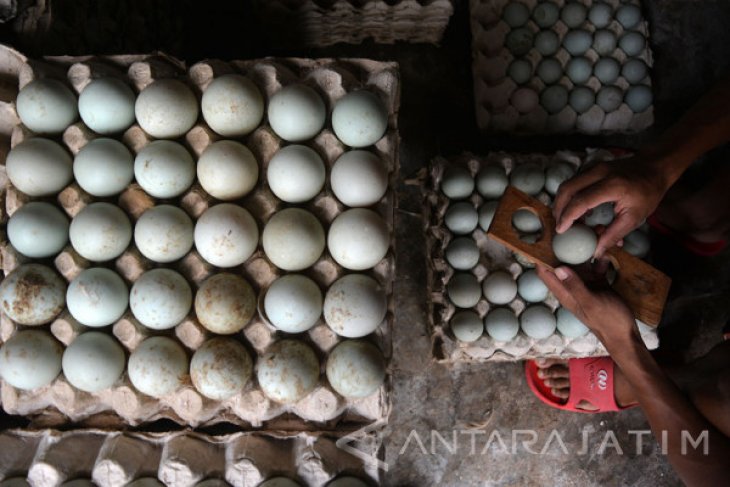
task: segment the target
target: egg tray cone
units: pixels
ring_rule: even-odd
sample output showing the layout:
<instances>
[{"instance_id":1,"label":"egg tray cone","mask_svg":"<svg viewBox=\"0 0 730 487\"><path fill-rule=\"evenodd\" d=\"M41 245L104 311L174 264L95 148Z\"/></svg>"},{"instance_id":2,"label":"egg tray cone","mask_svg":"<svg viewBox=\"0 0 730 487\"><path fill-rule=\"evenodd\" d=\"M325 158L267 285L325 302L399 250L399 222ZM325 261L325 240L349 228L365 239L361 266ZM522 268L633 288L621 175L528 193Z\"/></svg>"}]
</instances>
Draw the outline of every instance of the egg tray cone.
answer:
<instances>
[{"instance_id":1,"label":"egg tray cone","mask_svg":"<svg viewBox=\"0 0 730 487\"><path fill-rule=\"evenodd\" d=\"M266 479L279 476L289 477L304 486L320 487L340 476L354 476L370 484L380 484L382 478L374 460L382 458L382 449L373 435L355 439L348 444L368 459L359 458L337 446L338 437L317 433L252 432L213 436L185 431L161 434L151 433L115 432L92 429L81 429L76 431L40 430L8 430L0 433L0 448L5 452L0 462L0 480L24 477L35 487L56 487L69 480L80 478L92 479L99 487L120 487L142 478L156 479L167 485L182 487L192 486L206 479L219 479L235 487L258 485Z\"/></svg>"},{"instance_id":2,"label":"egg tray cone","mask_svg":"<svg viewBox=\"0 0 730 487\"><path fill-rule=\"evenodd\" d=\"M551 154L523 154L495 152L482 157L467 153L448 159L440 157L433 160L428 172L422 178L424 196L426 200L423 217L424 230L426 234L428 313L432 337L434 360L447 363L462 362L512 361L540 358L572 358L608 355L606 349L592 333L576 338L565 337L557 331L547 338L535 339L527 336L521 330L514 339L506 342L493 339L486 332L474 342L464 343L456 339L450 329L449 323L454 313L462 309L454 306L448 296L447 287L455 272L445 257L445 249L455 237L444 224L443 217L451 202L439 188L446 167L457 166L467 168L473 177L485 165L501 165L508 174L518 165L530 162L545 168L548 164L560 161L565 162L577 169L584 165L615 158L609 151L588 149L582 153L562 151ZM525 270L512 252L501 244L487 237L486 233L478 226L471 234L462 236L473 238L480 252L479 263L470 272L480 283L493 272L498 270L507 271L516 279ZM639 323L640 334L649 349L658 348L658 337L655 329ZM498 306L489 303L483 295L473 310L483 319L490 310ZM518 315L529 305L519 295L506 306ZM478 209L486 200L475 190L467 200ZM542 303L554 312L559 306L559 302L551 293ZM543 203L550 204L551 196L543 189L537 197Z\"/></svg>"},{"instance_id":3,"label":"egg tray cone","mask_svg":"<svg viewBox=\"0 0 730 487\"><path fill-rule=\"evenodd\" d=\"M348 399L337 394L327 381L323 371L328 352L342 340L321 319L308 333L283 336L258 313L237 337L255 360L280 338L299 338L313 347L322 368L317 388L295 404L283 405L267 399L253 376L242 392L225 401L209 400L197 392L190 381L176 392L157 399L135 390L125 373L117 384L97 393L86 393L72 387L62 374L48 386L29 391L19 390L2 381L0 399L7 413L30 416L37 425L56 426L74 422L96 427L122 427L166 418L191 427L228 421L247 429L315 430L356 429L360 426L386 420L390 412L390 374L381 388L364 399ZM151 55L59 57L17 63L12 69L17 73L20 88L40 75L68 81L77 93L94 77L116 76L130 81L137 92L156 79L174 77L187 83L199 97L214 77L228 73L244 73L257 85L266 100L283 85L297 81L309 85L321 94L330 114L335 101L353 89L366 88L380 96L390 113L387 132L370 150L379 155L389 169L389 188L382 200L373 207L387 222L391 237L388 253L374 268L363 272L375 278L385 290L388 300L387 315L377 330L366 338L378 346L389 364L394 313L393 282L395 269L393 219L398 162L397 114L399 103L399 77L397 64L359 59L268 59L227 62L209 59L187 69L182 62L160 53ZM182 273L194 292L205 279L218 272L231 272L245 277L259 295L283 272L265 257L260 243L253 255L241 266L221 270L206 263L194 249L183 258L169 265L158 265L144 258L132 243L116 260L101 264L116 271L130 287L145 270L167 266ZM274 196L264 180L269 159L283 144L264 119L259 127L240 141L252 150L259 164L259 181L253 191L240 200L231 201L248 209L261 229L275 212L288 206ZM130 354L147 336L167 335L181 343L189 356L207 340L217 336L203 328L193 312L174 329L157 332L139 324L128 309L118 323L96 330L112 334ZM319 135L305 143L321 155L327 170L327 182L319 195L300 206L314 213L325 229L346 207L336 200L329 184L329 172L335 160L347 149L333 134L329 121ZM144 211L163 201L153 199L134 182L117 197L104 199L121 207L133 224ZM209 206L218 203L196 183L182 196L164 202L181 208L195 221ZM313 279L324 291L337 279L350 272L335 263L326 249L320 259L303 273ZM70 281L86 268L97 265L84 260L69 244L55 259L43 261ZM74 182L49 201L60 206L70 218L95 200ZM220 139L200 117L195 126L179 140L196 159L213 141ZM49 330L64 345L70 344L79 334L90 329L78 324L66 309L49 325L33 328ZM60 141L73 155L95 136L81 121L67 128ZM30 199L6 182L2 212L2 223ZM118 138L135 154L152 140L136 123ZM5 242L0 247L0 258L5 275L27 260ZM9 142L13 147L32 135L15 117ZM0 318L0 343L8 340L20 328L3 314ZM0 101L0 111L13 107L13 100ZM15 51L0 48L0 61Z\"/></svg>"},{"instance_id":4,"label":"egg tray cone","mask_svg":"<svg viewBox=\"0 0 730 487\"><path fill-rule=\"evenodd\" d=\"M594 134L623 133L639 132L654 124L653 105L641 113L634 113L624 102L615 111L607 113L595 103L586 113L578 114L569 104L558 113L550 114L538 103L537 107L529 113L520 113L511 103L511 96L519 86L507 75L507 69L515 57L505 45L505 38L510 29L502 18L502 8L515 0L470 0L470 22L472 34L472 67L474 83L475 110L478 128L486 132L507 132L517 134L577 133ZM544 58L533 46L523 58L529 61L533 68L533 74L525 85L539 94L546 86L535 72L540 61ZM560 63L563 69L572 57L562 46L562 38L569 29L560 19L550 30L557 32L561 46L554 56ZM647 38L647 45L638 57L651 68L654 59L648 45L649 31L647 21L643 19L635 29ZM613 7L628 4L640 6L639 0L601 0ZM606 28L620 37L625 30L619 22L614 19ZM617 46L610 56L622 64L628 56ZM586 85L596 92L603 84L592 74ZM574 85L564 72L557 83L570 90ZM593 64L601 56L591 47L585 55ZM614 85L625 91L629 86L628 81L620 75ZM535 33L542 29L530 18L525 26ZM579 27L593 33L597 28L587 20ZM517 0L532 10L539 2L535 0ZM577 0L589 8L595 2L591 0ZM650 74L640 83L651 87ZM558 0L555 4L561 7L568 1Z\"/></svg>"},{"instance_id":5,"label":"egg tray cone","mask_svg":"<svg viewBox=\"0 0 730 487\"><path fill-rule=\"evenodd\" d=\"M340 43L358 44L371 37L377 43L391 44L400 41L416 43L440 43L453 11L453 0L399 0L395 1L371 0L360 2L341 0L327 2L319 0L255 0L254 11L260 24L269 28L263 30L277 34L269 39L276 46L301 46L322 47Z\"/></svg>"}]
</instances>

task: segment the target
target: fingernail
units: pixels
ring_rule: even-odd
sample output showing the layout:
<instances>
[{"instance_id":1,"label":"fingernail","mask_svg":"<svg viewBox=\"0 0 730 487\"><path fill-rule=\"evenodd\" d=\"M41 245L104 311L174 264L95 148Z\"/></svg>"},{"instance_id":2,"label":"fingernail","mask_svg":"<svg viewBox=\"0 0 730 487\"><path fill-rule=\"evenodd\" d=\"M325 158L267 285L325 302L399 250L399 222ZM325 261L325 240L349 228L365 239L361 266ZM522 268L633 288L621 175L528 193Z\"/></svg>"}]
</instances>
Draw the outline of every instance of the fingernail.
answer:
<instances>
[{"instance_id":1,"label":"fingernail","mask_svg":"<svg viewBox=\"0 0 730 487\"><path fill-rule=\"evenodd\" d=\"M559 267L555 269L555 274L558 278L559 280L563 281L567 279L569 275L567 271L563 268Z\"/></svg>"},{"instance_id":2,"label":"fingernail","mask_svg":"<svg viewBox=\"0 0 730 487\"><path fill-rule=\"evenodd\" d=\"M535 360L538 365L545 365L546 361L545 359L539 358Z\"/></svg>"},{"instance_id":3,"label":"fingernail","mask_svg":"<svg viewBox=\"0 0 730 487\"><path fill-rule=\"evenodd\" d=\"M602 257L605 252L605 248L601 246L598 246L594 254L595 257L598 258Z\"/></svg>"},{"instance_id":4,"label":"fingernail","mask_svg":"<svg viewBox=\"0 0 730 487\"><path fill-rule=\"evenodd\" d=\"M538 377L542 379L546 378L545 377L545 374L543 370L541 369L539 369L537 373Z\"/></svg>"}]
</instances>

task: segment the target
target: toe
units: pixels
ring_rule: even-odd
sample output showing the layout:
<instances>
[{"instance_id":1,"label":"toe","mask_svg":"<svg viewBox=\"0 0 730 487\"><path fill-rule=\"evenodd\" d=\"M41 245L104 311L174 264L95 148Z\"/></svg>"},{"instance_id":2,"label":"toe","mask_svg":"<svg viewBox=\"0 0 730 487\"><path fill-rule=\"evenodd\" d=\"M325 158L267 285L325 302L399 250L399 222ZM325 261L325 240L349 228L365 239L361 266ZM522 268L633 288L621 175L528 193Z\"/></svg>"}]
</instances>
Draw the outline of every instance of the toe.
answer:
<instances>
[{"instance_id":1,"label":"toe","mask_svg":"<svg viewBox=\"0 0 730 487\"><path fill-rule=\"evenodd\" d=\"M539 369L548 369L556 365L562 365L567 366L567 360L555 359L546 358L544 359L536 359L535 362Z\"/></svg>"},{"instance_id":2,"label":"toe","mask_svg":"<svg viewBox=\"0 0 730 487\"><path fill-rule=\"evenodd\" d=\"M544 382L546 386L556 389L565 389L569 391L570 385L569 380L565 378L553 378L549 379L546 379Z\"/></svg>"},{"instance_id":3,"label":"toe","mask_svg":"<svg viewBox=\"0 0 730 487\"><path fill-rule=\"evenodd\" d=\"M569 389L552 388L551 391L554 396L559 398L562 399L567 400L569 397Z\"/></svg>"}]
</instances>

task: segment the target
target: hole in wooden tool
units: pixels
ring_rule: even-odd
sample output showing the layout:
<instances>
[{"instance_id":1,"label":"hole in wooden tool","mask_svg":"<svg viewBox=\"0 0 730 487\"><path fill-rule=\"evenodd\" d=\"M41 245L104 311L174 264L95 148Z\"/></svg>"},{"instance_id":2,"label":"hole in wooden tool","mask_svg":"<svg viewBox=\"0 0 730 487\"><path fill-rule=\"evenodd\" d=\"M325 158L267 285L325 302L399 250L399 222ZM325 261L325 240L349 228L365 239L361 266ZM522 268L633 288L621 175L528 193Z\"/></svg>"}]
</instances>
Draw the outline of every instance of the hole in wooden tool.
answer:
<instances>
[{"instance_id":1,"label":"hole in wooden tool","mask_svg":"<svg viewBox=\"0 0 730 487\"><path fill-rule=\"evenodd\" d=\"M518 235L521 241L531 244L533 244L540 240L543 234L543 225L540 217L533 208L520 208L513 213L512 218L512 226Z\"/></svg>"}]
</instances>

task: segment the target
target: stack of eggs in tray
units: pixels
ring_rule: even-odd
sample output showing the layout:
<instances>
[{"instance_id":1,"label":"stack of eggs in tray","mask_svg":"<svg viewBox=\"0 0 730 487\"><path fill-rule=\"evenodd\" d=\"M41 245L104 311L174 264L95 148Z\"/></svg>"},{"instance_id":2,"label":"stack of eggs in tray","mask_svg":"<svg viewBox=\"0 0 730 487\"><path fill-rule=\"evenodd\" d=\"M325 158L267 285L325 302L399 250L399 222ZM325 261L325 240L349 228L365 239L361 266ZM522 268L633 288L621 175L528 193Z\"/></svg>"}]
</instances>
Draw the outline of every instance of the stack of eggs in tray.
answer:
<instances>
[{"instance_id":1,"label":"stack of eggs in tray","mask_svg":"<svg viewBox=\"0 0 730 487\"><path fill-rule=\"evenodd\" d=\"M320 92L301 81L280 86L267 100L250 77L232 73L216 76L197 97L192 83L185 77L154 79L136 94L125 77L94 77L76 94L62 80L39 76L21 88L16 105L23 136L7 155L6 173L19 205L8 212L6 262L17 261L0 286L4 343L0 352L0 378L15 389L34 390L51 384L61 371L69 384L82 392L100 393L127 378L137 391L156 399L173 393L190 381L199 394L216 402L234 397L255 379L267 400L289 405L309 395L320 382L320 354L307 341L305 333L323 320L335 335L324 366L329 385L344 398L364 398L382 387L386 373L383 352L368 338L384 321L389 306L387 286L370 275L391 249L391 221L380 212L392 175L391 167L371 147L383 137L390 122L388 108L376 93L360 88L340 95L329 110ZM263 162L243 141L263 125L284 143ZM242 332L256 316L275 329L276 339L252 353ZM333 163L307 143L321 134L328 120L343 152ZM318 217L305 206L324 193L337 202L337 212L327 231ZM192 319L200 330L201 342L189 352L177 326ZM187 145L192 127L203 126L212 140L199 155ZM72 332L65 347L43 326L64 317ZM250 261L259 254L273 271L270 281L262 286ZM64 145L74 129L83 131L89 140L72 156ZM265 203L262 192L275 202L266 222L254 208ZM191 193L207 203L198 215L185 200ZM334 282L318 279L323 268L336 269ZM130 320L139 331L136 340L128 340ZM143 145L129 143L135 133L146 139ZM67 206L70 192L84 204ZM204 272L186 273L197 262Z\"/></svg>"},{"instance_id":2,"label":"stack of eggs in tray","mask_svg":"<svg viewBox=\"0 0 730 487\"><path fill-rule=\"evenodd\" d=\"M576 157L557 158L535 157L518 162L518 156L500 158L478 166L475 178L468 168L455 164L446 166L440 182L440 190L449 200L443 216L443 224L451 236L444 250L444 259L454 272L446 282L446 293L450 302L456 309L450 320L450 329L456 339L465 343L475 342L485 333L496 343L507 343L517 339L520 333L533 340L547 339L557 333L569 340L586 335L590 330L569 311L561 307L538 276L531 262L516 253L501 261L499 256L505 249L495 242L490 242L486 235L502 195L508 184L550 205L561 183L573 176L577 169ZM576 223L570 231L556 237L553 246L557 256L567 263L578 263L575 259L585 249L581 263L590 258L595 248L596 235L589 227L609 224L614 216L612 202L595 207L584 219L583 224ZM520 209L513 214L512 223L523 241L536 242L543 230L541 219L528 209ZM649 238L643 229L637 229L624 238L624 249L635 256L645 257L649 250ZM486 272L478 270L478 266L487 266ZM482 241L483 251L477 244Z\"/></svg>"}]
</instances>

